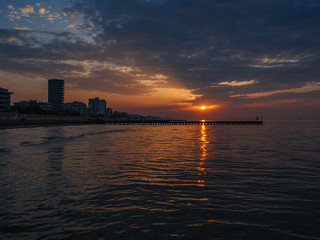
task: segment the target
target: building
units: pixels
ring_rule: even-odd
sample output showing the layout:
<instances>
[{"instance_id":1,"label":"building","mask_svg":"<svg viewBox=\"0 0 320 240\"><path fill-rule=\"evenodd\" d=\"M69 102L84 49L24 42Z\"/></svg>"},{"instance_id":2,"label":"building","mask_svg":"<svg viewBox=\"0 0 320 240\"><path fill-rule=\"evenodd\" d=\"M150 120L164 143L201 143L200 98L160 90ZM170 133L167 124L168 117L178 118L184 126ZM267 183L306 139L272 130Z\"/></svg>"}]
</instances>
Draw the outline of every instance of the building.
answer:
<instances>
[{"instance_id":1,"label":"building","mask_svg":"<svg viewBox=\"0 0 320 240\"><path fill-rule=\"evenodd\" d=\"M64 98L64 80L58 79L49 79L48 82L48 101L52 106L54 111L60 112L63 110Z\"/></svg>"},{"instance_id":2,"label":"building","mask_svg":"<svg viewBox=\"0 0 320 240\"><path fill-rule=\"evenodd\" d=\"M38 102L38 104L41 110L46 111L44 112L49 112L53 110L53 109L52 105L46 102Z\"/></svg>"},{"instance_id":3,"label":"building","mask_svg":"<svg viewBox=\"0 0 320 240\"><path fill-rule=\"evenodd\" d=\"M0 112L10 111L11 109L11 94L13 94L13 93L8 91L8 89L2 88L0 88Z\"/></svg>"},{"instance_id":4,"label":"building","mask_svg":"<svg viewBox=\"0 0 320 240\"><path fill-rule=\"evenodd\" d=\"M76 114L82 116L86 116L87 112L87 108L85 104L81 102L75 101L71 102L73 103L65 103L63 107L63 111L70 114Z\"/></svg>"},{"instance_id":5,"label":"building","mask_svg":"<svg viewBox=\"0 0 320 240\"><path fill-rule=\"evenodd\" d=\"M13 108L18 111L28 113L37 113L39 114L48 112L52 112L53 109L51 104L44 102L38 102L35 100L28 100L30 101L25 101L15 102Z\"/></svg>"},{"instance_id":6,"label":"building","mask_svg":"<svg viewBox=\"0 0 320 240\"><path fill-rule=\"evenodd\" d=\"M112 116L112 109L111 108L107 108L106 111L106 115L109 120Z\"/></svg>"},{"instance_id":7,"label":"building","mask_svg":"<svg viewBox=\"0 0 320 240\"><path fill-rule=\"evenodd\" d=\"M53 109L51 104L44 102L39 102L36 100L28 100L30 101L25 101L15 102L14 104L14 108L18 109L20 108L24 108L35 107L40 109L44 111L52 111L52 109Z\"/></svg>"},{"instance_id":8,"label":"building","mask_svg":"<svg viewBox=\"0 0 320 240\"><path fill-rule=\"evenodd\" d=\"M94 115L101 115L106 116L107 112L106 113L107 104L105 100L104 99L100 99L97 97L93 99L89 99L88 106L88 110L89 114Z\"/></svg>"}]
</instances>

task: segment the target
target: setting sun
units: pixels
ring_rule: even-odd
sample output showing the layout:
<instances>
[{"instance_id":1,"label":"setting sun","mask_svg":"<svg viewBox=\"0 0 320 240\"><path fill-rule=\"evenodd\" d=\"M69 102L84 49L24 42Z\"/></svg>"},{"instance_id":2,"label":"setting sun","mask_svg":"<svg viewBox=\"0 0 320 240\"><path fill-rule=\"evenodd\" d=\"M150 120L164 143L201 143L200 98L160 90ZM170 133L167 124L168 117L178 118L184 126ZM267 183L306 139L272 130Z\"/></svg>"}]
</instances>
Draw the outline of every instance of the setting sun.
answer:
<instances>
[{"instance_id":1,"label":"setting sun","mask_svg":"<svg viewBox=\"0 0 320 240\"><path fill-rule=\"evenodd\" d=\"M204 110L208 107L204 106L201 106L200 109L202 110Z\"/></svg>"}]
</instances>

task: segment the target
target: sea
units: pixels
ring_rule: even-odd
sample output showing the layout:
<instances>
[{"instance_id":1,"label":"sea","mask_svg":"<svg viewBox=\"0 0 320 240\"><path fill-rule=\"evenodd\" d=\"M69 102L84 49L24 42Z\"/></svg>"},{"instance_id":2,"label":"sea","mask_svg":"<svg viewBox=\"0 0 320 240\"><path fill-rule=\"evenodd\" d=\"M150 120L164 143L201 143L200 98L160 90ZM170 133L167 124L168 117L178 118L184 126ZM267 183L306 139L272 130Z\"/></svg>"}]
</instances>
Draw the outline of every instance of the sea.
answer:
<instances>
[{"instance_id":1,"label":"sea","mask_svg":"<svg viewBox=\"0 0 320 240\"><path fill-rule=\"evenodd\" d=\"M266 239L320 239L320 121L293 121L291 122L266 122L262 125L95 125L53 126L5 129L0 130L0 239L12 240L23 239L152 239Z\"/></svg>"}]
</instances>

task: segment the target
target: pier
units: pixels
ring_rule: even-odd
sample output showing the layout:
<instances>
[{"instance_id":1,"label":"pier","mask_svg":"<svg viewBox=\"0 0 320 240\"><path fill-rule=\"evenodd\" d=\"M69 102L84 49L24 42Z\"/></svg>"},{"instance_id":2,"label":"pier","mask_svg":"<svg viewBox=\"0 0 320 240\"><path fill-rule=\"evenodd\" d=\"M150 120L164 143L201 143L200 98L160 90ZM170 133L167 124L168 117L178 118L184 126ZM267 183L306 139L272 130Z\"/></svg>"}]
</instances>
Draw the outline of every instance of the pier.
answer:
<instances>
[{"instance_id":1,"label":"pier","mask_svg":"<svg viewBox=\"0 0 320 240\"><path fill-rule=\"evenodd\" d=\"M189 121L169 120L162 120L142 121L118 121L111 120L107 121L102 121L98 123L109 125L262 125L264 121L208 121L204 120L196 121Z\"/></svg>"},{"instance_id":2,"label":"pier","mask_svg":"<svg viewBox=\"0 0 320 240\"><path fill-rule=\"evenodd\" d=\"M17 120L0 120L0 129L28 127L52 126L65 125L65 126L72 125L86 125L93 124L116 125L262 125L264 121L207 121L203 120L197 121L170 120L158 120L140 121L110 120L23 120L25 121Z\"/></svg>"}]
</instances>

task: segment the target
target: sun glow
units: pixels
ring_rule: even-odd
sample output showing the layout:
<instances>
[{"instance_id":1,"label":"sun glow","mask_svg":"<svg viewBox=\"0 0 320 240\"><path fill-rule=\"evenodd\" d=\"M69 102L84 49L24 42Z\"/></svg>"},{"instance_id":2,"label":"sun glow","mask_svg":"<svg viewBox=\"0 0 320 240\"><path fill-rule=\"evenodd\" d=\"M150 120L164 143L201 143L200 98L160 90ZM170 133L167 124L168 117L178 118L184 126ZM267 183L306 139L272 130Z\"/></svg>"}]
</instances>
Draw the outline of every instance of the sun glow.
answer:
<instances>
[{"instance_id":1,"label":"sun glow","mask_svg":"<svg viewBox=\"0 0 320 240\"><path fill-rule=\"evenodd\" d=\"M205 106L201 106L200 109L202 110L206 110L208 108Z\"/></svg>"}]
</instances>

